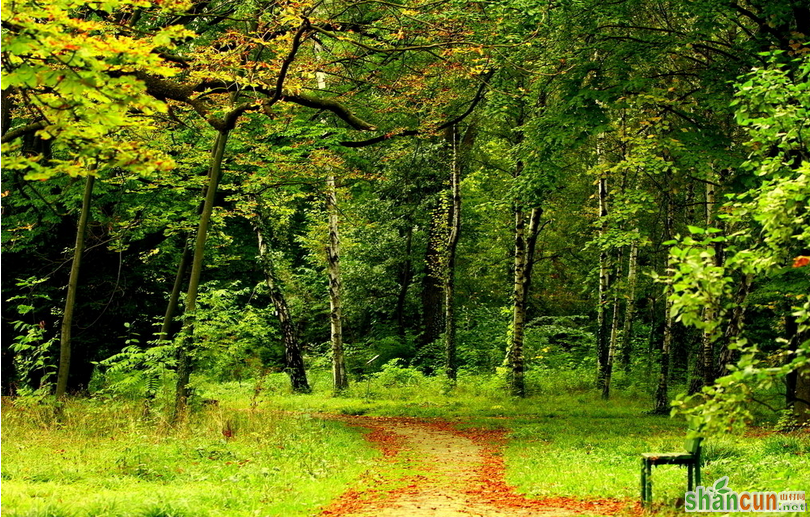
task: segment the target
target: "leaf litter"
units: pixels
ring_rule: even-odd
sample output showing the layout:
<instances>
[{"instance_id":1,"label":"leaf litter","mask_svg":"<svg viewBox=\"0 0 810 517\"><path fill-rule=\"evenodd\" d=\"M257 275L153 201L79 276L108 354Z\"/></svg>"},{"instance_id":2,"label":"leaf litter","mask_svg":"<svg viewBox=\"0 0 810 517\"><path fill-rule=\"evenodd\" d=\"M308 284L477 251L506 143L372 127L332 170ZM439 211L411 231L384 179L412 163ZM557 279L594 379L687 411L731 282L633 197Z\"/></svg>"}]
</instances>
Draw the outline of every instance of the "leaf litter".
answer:
<instances>
[{"instance_id":1,"label":"leaf litter","mask_svg":"<svg viewBox=\"0 0 810 517\"><path fill-rule=\"evenodd\" d=\"M357 486L347 491L320 512L320 517L541 517L640 515L641 511L637 502L617 499L601 499L581 500L564 497L530 499L519 493L504 480L505 467L502 455L507 431L475 428L459 429L446 420L402 417L329 416L351 425L370 430L364 437L382 452L382 457L363 476Z\"/></svg>"}]
</instances>

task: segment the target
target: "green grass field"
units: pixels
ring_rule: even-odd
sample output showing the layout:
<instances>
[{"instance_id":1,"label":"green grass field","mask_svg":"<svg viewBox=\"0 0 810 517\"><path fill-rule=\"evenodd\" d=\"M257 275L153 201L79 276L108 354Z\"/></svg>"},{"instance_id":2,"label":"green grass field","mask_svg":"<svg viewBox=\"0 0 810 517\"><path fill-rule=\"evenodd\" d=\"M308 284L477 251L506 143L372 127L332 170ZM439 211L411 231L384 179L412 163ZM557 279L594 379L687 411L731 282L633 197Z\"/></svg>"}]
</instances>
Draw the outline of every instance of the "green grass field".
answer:
<instances>
[{"instance_id":1,"label":"green grass field","mask_svg":"<svg viewBox=\"0 0 810 517\"><path fill-rule=\"evenodd\" d=\"M508 428L511 439L505 451L508 481L530 497L569 496L580 498L638 498L641 452L680 450L685 434L685 423L672 418L645 415L650 402L637 392L617 393L611 401L602 401L576 376L548 380L548 386L524 401L505 396L497 377L462 376L456 389L448 393L443 381L403 372L355 383L344 396L332 397L326 373L313 375L314 394L292 395L282 374L265 378L257 395L256 383L197 383L200 395L219 402L205 406L173 428L160 415L144 418L140 403L85 398L68 402L63 423L57 425L45 407L6 400L2 415L2 500L4 516L149 516L308 516L342 492L378 454L367 445L359 431L318 417L318 412L448 418L464 426ZM810 436L807 432L775 433L766 418L748 434L708 438L705 449L704 486L727 474L732 490L804 490L810 488ZM659 467L653 474L656 509L670 512L686 488L686 471L675 467ZM565 388L556 393L551 387L554 383Z\"/></svg>"}]
</instances>

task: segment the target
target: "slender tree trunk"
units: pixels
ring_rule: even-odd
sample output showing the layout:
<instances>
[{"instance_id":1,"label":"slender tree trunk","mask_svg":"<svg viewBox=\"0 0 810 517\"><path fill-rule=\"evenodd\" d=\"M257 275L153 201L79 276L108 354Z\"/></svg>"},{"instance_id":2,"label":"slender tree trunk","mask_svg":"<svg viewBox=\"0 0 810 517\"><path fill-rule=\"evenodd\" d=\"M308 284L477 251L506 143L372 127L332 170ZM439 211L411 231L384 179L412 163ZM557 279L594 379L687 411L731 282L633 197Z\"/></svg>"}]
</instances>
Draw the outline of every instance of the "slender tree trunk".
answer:
<instances>
[{"instance_id":1,"label":"slender tree trunk","mask_svg":"<svg viewBox=\"0 0 810 517\"><path fill-rule=\"evenodd\" d=\"M735 297L735 302L719 348L717 352L717 360L715 364L715 378L719 378L728 374L728 367L736 362L737 352L728 346L735 341L742 331L746 310L745 301L751 289L753 279L751 275L747 275L742 278Z\"/></svg>"},{"instance_id":2,"label":"slender tree trunk","mask_svg":"<svg viewBox=\"0 0 810 517\"><path fill-rule=\"evenodd\" d=\"M795 402L793 406L793 413L798 425L805 425L810 423L810 366L805 365L801 370L797 372L795 395Z\"/></svg>"},{"instance_id":3,"label":"slender tree trunk","mask_svg":"<svg viewBox=\"0 0 810 517\"><path fill-rule=\"evenodd\" d=\"M673 320L671 314L672 303L671 299L672 287L667 285L664 307L664 328L661 348L658 383L655 395L655 406L653 412L656 414L668 414L670 410L668 387L672 347L673 329ZM667 197L666 234L668 240L673 235L674 220L674 203L671 192ZM666 277L671 277L672 273L667 270Z\"/></svg>"},{"instance_id":4,"label":"slender tree trunk","mask_svg":"<svg viewBox=\"0 0 810 517\"><path fill-rule=\"evenodd\" d=\"M599 262L599 285L597 315L597 358L598 362L597 387L604 395L608 377L609 343L609 337L606 312L608 308L609 272L609 257L606 244L602 241ZM607 176L602 172L598 181L599 216L601 221L600 237L604 238L607 232Z\"/></svg>"},{"instance_id":5,"label":"slender tree trunk","mask_svg":"<svg viewBox=\"0 0 810 517\"><path fill-rule=\"evenodd\" d=\"M526 252L525 218L524 213L516 203L514 214L515 221L514 232L515 247L514 254L514 272L512 333L506 356L506 360L508 371L508 386L512 395L522 398L526 396L524 375L525 367L523 350L526 312L525 307L526 299L524 295L525 291L526 278L525 269L527 265Z\"/></svg>"},{"instance_id":6,"label":"slender tree trunk","mask_svg":"<svg viewBox=\"0 0 810 517\"><path fill-rule=\"evenodd\" d=\"M184 236L183 240L184 244L184 248L178 268L172 290L159 334L156 338L161 341L168 341L172 339L172 324L179 305L179 299L181 295L188 264L191 258L191 249L188 242L188 236Z\"/></svg>"},{"instance_id":7,"label":"slender tree trunk","mask_svg":"<svg viewBox=\"0 0 810 517\"><path fill-rule=\"evenodd\" d=\"M345 362L343 346L342 325L342 279L340 271L340 252L339 225L337 201L337 189L334 174L330 172L327 178L327 205L329 229L327 252L327 265L329 280L331 343L332 356L333 386L335 393L340 392L348 388L348 377Z\"/></svg>"},{"instance_id":8,"label":"slender tree trunk","mask_svg":"<svg viewBox=\"0 0 810 517\"><path fill-rule=\"evenodd\" d=\"M183 239L184 247L169 300L160 331L156 334L155 339L158 342L169 342L173 337L172 327L179 304L179 300L182 290L188 264L191 258L191 249L189 246L188 235L184 235ZM151 410L152 402L157 395L157 389L159 377L156 372L150 371L147 376L146 383L144 406L144 416L148 415Z\"/></svg>"},{"instance_id":9,"label":"slender tree trunk","mask_svg":"<svg viewBox=\"0 0 810 517\"><path fill-rule=\"evenodd\" d=\"M515 261L514 280L512 334L506 356L506 361L509 372L509 388L512 395L522 398L526 396L524 372L525 368L524 348L526 316L527 316L528 297L534 260L534 254L536 242L540 228L540 222L543 211L537 206L530 211L528 231L525 227L525 213L516 207L515 212Z\"/></svg>"},{"instance_id":10,"label":"slender tree trunk","mask_svg":"<svg viewBox=\"0 0 810 517\"><path fill-rule=\"evenodd\" d=\"M610 391L612 378L612 374L618 345L618 339L620 315L620 311L619 294L618 290L614 290L613 299L613 313L612 317L607 359L605 367L604 378L604 384L602 388L602 398L607 401L610 396ZM622 254L620 249L616 262L617 264L615 274L618 278L621 274Z\"/></svg>"},{"instance_id":11,"label":"slender tree trunk","mask_svg":"<svg viewBox=\"0 0 810 517\"><path fill-rule=\"evenodd\" d=\"M457 128L452 127L452 152L450 186L450 217L446 256L445 283L445 373L448 379L454 383L457 375L455 308L454 298L456 250L459 239L460 229L461 196L460 191L460 172L461 166L459 158L459 146L457 141Z\"/></svg>"},{"instance_id":12,"label":"slender tree trunk","mask_svg":"<svg viewBox=\"0 0 810 517\"><path fill-rule=\"evenodd\" d=\"M790 409L797 424L804 425L810 422L810 365L805 365L804 367L790 371L786 376L786 408ZM800 344L808 338L807 331L800 332L797 318L791 312L790 304L785 304L789 314L785 317L785 333L788 344L787 362L793 360Z\"/></svg>"},{"instance_id":13,"label":"slender tree trunk","mask_svg":"<svg viewBox=\"0 0 810 517\"><path fill-rule=\"evenodd\" d=\"M620 365L625 372L629 373L631 369L632 339L632 329L635 309L637 282L637 273L639 246L639 241L635 238L631 244L630 254L628 264L628 285L626 302L619 361Z\"/></svg>"},{"instance_id":14,"label":"slender tree trunk","mask_svg":"<svg viewBox=\"0 0 810 517\"><path fill-rule=\"evenodd\" d=\"M786 407L791 410L797 425L803 426L810 423L810 365L806 364L802 367L789 372L786 378ZM788 313L785 319L785 333L788 344L788 349L790 353L787 357L788 362L795 358L795 354L801 344L809 338L807 330L801 331L796 317L791 312L790 304L786 304Z\"/></svg>"},{"instance_id":15,"label":"slender tree trunk","mask_svg":"<svg viewBox=\"0 0 810 517\"><path fill-rule=\"evenodd\" d=\"M257 235L259 255L259 259L272 302L280 325L285 349L285 368L290 378L293 391L299 393L309 393L311 389L308 383L302 352L295 326L292 319L286 299L279 286L275 271L275 267L268 244L269 233L267 229L267 219L264 211L257 200L257 216L252 221Z\"/></svg>"},{"instance_id":16,"label":"slender tree trunk","mask_svg":"<svg viewBox=\"0 0 810 517\"><path fill-rule=\"evenodd\" d=\"M183 290L183 286L189 263L192 257L191 232L186 232L182 239L184 248L178 267L173 287L160 331L156 337L157 340L166 341L170 341L173 337L174 333L172 329L179 305L179 300ZM207 184L202 190L200 196L201 200L198 207L198 216L201 217L205 206L205 200L207 193ZM209 167L207 178L210 183L211 167Z\"/></svg>"},{"instance_id":17,"label":"slender tree trunk","mask_svg":"<svg viewBox=\"0 0 810 517\"><path fill-rule=\"evenodd\" d=\"M705 331L702 337L701 350L702 368L703 386L709 386L715 383L715 371L713 367L714 361L714 337ZM706 183L706 224L708 229L715 225L715 220L714 211L716 200L716 192L715 185L711 183ZM720 241L715 244L715 266L721 266L723 263L723 245ZM718 318L717 308L712 306L708 308L704 316L707 321Z\"/></svg>"},{"instance_id":18,"label":"slender tree trunk","mask_svg":"<svg viewBox=\"0 0 810 517\"><path fill-rule=\"evenodd\" d=\"M63 399L66 394L70 369L71 355L72 350L71 335L76 296L81 263L84 247L85 234L89 219L93 188L96 177L91 173L86 176L80 217L77 228L74 252L70 273L65 305L61 327L60 354L55 395L57 399Z\"/></svg>"},{"instance_id":19,"label":"slender tree trunk","mask_svg":"<svg viewBox=\"0 0 810 517\"><path fill-rule=\"evenodd\" d=\"M801 426L804 426L810 423L810 364L805 364L804 366L790 373L788 381L788 406L792 411L797 424ZM799 348L800 344L808 339L808 331L799 331L795 316L790 315L788 325L790 327L788 336L789 342L789 349L795 352Z\"/></svg>"},{"instance_id":20,"label":"slender tree trunk","mask_svg":"<svg viewBox=\"0 0 810 517\"><path fill-rule=\"evenodd\" d=\"M699 392L703 387L712 385L715 381L714 354L714 348L713 344L716 336L707 330L703 330L700 348L694 371L688 392L692 394ZM707 228L711 228L714 224L715 186L712 182L707 182L705 195L706 203L706 216L705 223ZM715 305L708 305L704 308L702 316L705 322L711 321L719 317ZM720 266L722 261L720 250L716 250L714 260L716 266Z\"/></svg>"},{"instance_id":21,"label":"slender tree trunk","mask_svg":"<svg viewBox=\"0 0 810 517\"><path fill-rule=\"evenodd\" d=\"M184 335L178 351L178 374L175 398L175 406L172 420L176 421L185 409L189 394L188 387L191 371L191 353L193 346L193 334L196 306L196 301L202 270L204 253L210 221L221 175L221 170L224 153L230 130L224 129L218 132L212 153L208 186L196 236L189 285L185 301L185 310L183 324Z\"/></svg>"},{"instance_id":22,"label":"slender tree trunk","mask_svg":"<svg viewBox=\"0 0 810 517\"><path fill-rule=\"evenodd\" d=\"M427 269L423 280L421 300L422 304L422 334L420 342L421 351L417 351L417 355L424 351L427 362L423 365L425 372L429 374L433 372L433 366L430 355L430 345L439 339L444 329L444 298L442 272L442 243L446 241L447 218L448 214L445 205L441 202L438 207L433 211L430 223L425 259Z\"/></svg>"},{"instance_id":23,"label":"slender tree trunk","mask_svg":"<svg viewBox=\"0 0 810 517\"><path fill-rule=\"evenodd\" d=\"M413 227L409 225L405 232L406 246L405 257L400 266L399 281L400 285L395 312L395 316L397 323L398 333L403 342L406 336L406 326L405 309L408 291L413 275L413 270L411 260L413 233Z\"/></svg>"}]
</instances>

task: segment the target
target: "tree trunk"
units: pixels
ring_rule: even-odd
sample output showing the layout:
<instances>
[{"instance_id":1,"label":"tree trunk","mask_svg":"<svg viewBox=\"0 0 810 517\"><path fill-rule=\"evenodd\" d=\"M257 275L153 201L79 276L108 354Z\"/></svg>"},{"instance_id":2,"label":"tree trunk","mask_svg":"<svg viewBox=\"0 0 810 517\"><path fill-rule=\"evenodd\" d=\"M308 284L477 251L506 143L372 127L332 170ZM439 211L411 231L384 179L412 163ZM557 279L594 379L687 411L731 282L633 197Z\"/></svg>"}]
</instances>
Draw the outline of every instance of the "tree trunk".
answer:
<instances>
[{"instance_id":1,"label":"tree trunk","mask_svg":"<svg viewBox=\"0 0 810 517\"><path fill-rule=\"evenodd\" d=\"M801 426L810 423L810 365L806 364L802 367L791 371L786 376L786 407L791 410L796 423ZM792 361L796 356L801 344L809 338L807 330L801 331L796 316L792 314L791 303L786 303L788 313L785 319L785 334L788 344L788 351L787 360Z\"/></svg>"},{"instance_id":2,"label":"tree trunk","mask_svg":"<svg viewBox=\"0 0 810 517\"><path fill-rule=\"evenodd\" d=\"M701 339L701 344L692 379L688 392L692 394L699 392L703 387L712 385L715 380L714 355L714 342L717 336L704 329ZM714 224L715 187L714 183L706 182L706 218L705 223L707 228L711 228ZM708 305L704 308L702 318L707 322L715 319L719 316L716 307L712 305ZM716 266L722 265L722 253L716 248L714 260ZM716 247L721 244L716 243Z\"/></svg>"},{"instance_id":3,"label":"tree trunk","mask_svg":"<svg viewBox=\"0 0 810 517\"><path fill-rule=\"evenodd\" d=\"M609 338L606 314L608 303L609 277L609 257L605 242L600 242L599 271L599 284L597 314L597 358L598 362L597 387L604 395L608 376L607 372L609 355ZM600 236L604 237L607 232L607 178L603 172L598 181L599 216L601 221Z\"/></svg>"},{"instance_id":4,"label":"tree trunk","mask_svg":"<svg viewBox=\"0 0 810 517\"><path fill-rule=\"evenodd\" d=\"M268 220L263 208L257 199L257 216L252 221L257 235L259 259L272 302L281 328L285 352L285 368L290 378L292 388L295 393L310 393L311 389L308 383L302 352L296 329L292 319L286 299L279 286L269 244Z\"/></svg>"},{"instance_id":5,"label":"tree trunk","mask_svg":"<svg viewBox=\"0 0 810 517\"><path fill-rule=\"evenodd\" d=\"M187 234L183 239L184 244L184 248L178 268L170 297L159 334L156 338L161 341L169 341L173 338L172 328L172 324L179 305L179 300L183 285L187 269L188 263L191 257L191 250L188 240Z\"/></svg>"},{"instance_id":6,"label":"tree trunk","mask_svg":"<svg viewBox=\"0 0 810 517\"><path fill-rule=\"evenodd\" d=\"M208 186L203 208L198 226L193 255L192 266L185 302L185 310L183 324L184 335L178 351L177 379L174 412L171 420L175 422L186 408L189 393L188 388L191 371L191 351L193 347L193 334L197 295L202 271L204 253L208 230L218 187L221 176L221 169L224 153L230 130L224 129L218 132L212 153Z\"/></svg>"},{"instance_id":7,"label":"tree trunk","mask_svg":"<svg viewBox=\"0 0 810 517\"><path fill-rule=\"evenodd\" d=\"M60 354L55 395L57 399L65 398L68 382L72 349L71 342L71 335L76 296L81 263L84 247L85 234L90 214L90 208L95 177L92 172L86 176L80 217L77 228L73 259L72 261L61 328Z\"/></svg>"},{"instance_id":8,"label":"tree trunk","mask_svg":"<svg viewBox=\"0 0 810 517\"><path fill-rule=\"evenodd\" d=\"M427 374L433 373L434 365L431 360L433 359L430 349L430 345L439 339L444 329L444 298L442 274L442 243L446 241L447 218L448 214L445 205L442 203L433 211L428 232L428 241L425 256L425 261L427 269L422 284L422 335L420 341L420 348L417 352L417 357L424 355L426 362L422 366Z\"/></svg>"},{"instance_id":9,"label":"tree trunk","mask_svg":"<svg viewBox=\"0 0 810 517\"><path fill-rule=\"evenodd\" d=\"M806 365L797 373L796 382L796 386L794 394L795 401L793 407L793 414L797 424L804 426L810 423L810 366Z\"/></svg>"},{"instance_id":10,"label":"tree trunk","mask_svg":"<svg viewBox=\"0 0 810 517\"><path fill-rule=\"evenodd\" d=\"M340 250L338 209L337 204L337 189L334 174L330 172L327 178L327 205L329 230L327 252L327 265L329 280L330 314L331 342L333 378L333 388L336 393L341 392L348 388L348 377L346 369L343 346L342 327L342 280L340 270Z\"/></svg>"},{"instance_id":11,"label":"tree trunk","mask_svg":"<svg viewBox=\"0 0 810 517\"><path fill-rule=\"evenodd\" d=\"M461 166L459 158L459 146L457 140L457 128L451 127L452 143L452 153L450 183L450 201L449 230L446 253L446 267L444 273L445 305L445 373L448 379L454 383L457 375L455 309L454 299L456 250L459 239L461 202L460 187L460 172Z\"/></svg>"},{"instance_id":12,"label":"tree trunk","mask_svg":"<svg viewBox=\"0 0 810 517\"><path fill-rule=\"evenodd\" d=\"M602 388L602 398L607 401L610 396L610 391L612 378L612 374L618 343L618 338L620 314L619 292L615 289L613 297L613 313L612 317L607 359L605 367L604 378L604 384ZM621 274L622 254L620 249L617 259L617 266L615 274L618 278Z\"/></svg>"},{"instance_id":13,"label":"tree trunk","mask_svg":"<svg viewBox=\"0 0 810 517\"><path fill-rule=\"evenodd\" d=\"M173 324L179 305L179 300L182 290L189 262L192 256L191 237L191 232L186 232L183 237L183 253L179 262L173 287L164 317L161 329L156 338L161 341L169 341L173 339L174 333L172 330ZM203 187L200 197L201 199L198 208L198 216L201 217L205 206L205 200L207 192L207 185ZM211 167L210 166L207 174L208 182L210 182Z\"/></svg>"},{"instance_id":14,"label":"tree trunk","mask_svg":"<svg viewBox=\"0 0 810 517\"><path fill-rule=\"evenodd\" d=\"M668 386L672 344L673 330L673 320L671 316L672 300L671 302L672 285L667 285L664 307L664 326L661 349L658 382L655 395L655 405L653 413L662 415L670 413L670 406L668 392ZM666 200L667 204L666 227L665 231L667 240L670 239L673 233L674 221L674 203L671 192L669 193ZM672 273L667 266L666 276L671 278ZM665 262L669 265L669 259Z\"/></svg>"},{"instance_id":15,"label":"tree trunk","mask_svg":"<svg viewBox=\"0 0 810 517\"><path fill-rule=\"evenodd\" d=\"M637 288L637 278L639 243L637 239L634 239L631 245L628 267L628 285L626 302L619 361L620 365L625 372L629 373L631 369L632 339L632 328L634 319L636 290Z\"/></svg>"},{"instance_id":16,"label":"tree trunk","mask_svg":"<svg viewBox=\"0 0 810 517\"><path fill-rule=\"evenodd\" d=\"M540 227L540 220L542 216L542 209L535 207L530 211L528 232L525 227L525 213L517 207L515 210L515 253L512 334L506 356L506 361L509 373L508 383L510 392L513 396L526 397L524 371L525 373L524 344L528 297L534 260L534 250Z\"/></svg>"},{"instance_id":17,"label":"tree trunk","mask_svg":"<svg viewBox=\"0 0 810 517\"><path fill-rule=\"evenodd\" d=\"M728 367L736 362L737 352L728 346L741 334L746 312L745 302L752 286L753 279L751 275L747 275L742 278L735 297L735 302L719 348L717 352L717 360L714 366L714 372L715 378L723 377L728 374Z\"/></svg>"},{"instance_id":18,"label":"tree trunk","mask_svg":"<svg viewBox=\"0 0 810 517\"><path fill-rule=\"evenodd\" d=\"M405 257L400 266L399 277L399 282L400 286L395 311L395 316L397 324L398 334L404 343L406 335L406 326L405 309L408 291L413 275L413 270L411 260L413 233L413 227L409 225L405 231L406 246Z\"/></svg>"}]
</instances>

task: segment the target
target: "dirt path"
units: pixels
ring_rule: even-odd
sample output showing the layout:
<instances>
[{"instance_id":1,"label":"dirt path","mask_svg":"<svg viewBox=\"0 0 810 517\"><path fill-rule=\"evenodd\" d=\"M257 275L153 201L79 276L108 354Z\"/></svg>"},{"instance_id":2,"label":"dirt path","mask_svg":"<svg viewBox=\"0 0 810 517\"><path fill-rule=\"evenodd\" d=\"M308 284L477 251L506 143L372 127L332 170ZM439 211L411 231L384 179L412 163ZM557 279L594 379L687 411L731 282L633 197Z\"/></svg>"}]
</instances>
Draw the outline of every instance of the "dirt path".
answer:
<instances>
[{"instance_id":1,"label":"dirt path","mask_svg":"<svg viewBox=\"0 0 810 517\"><path fill-rule=\"evenodd\" d=\"M458 430L446 421L431 421L408 418L374 417L341 417L337 418L351 425L362 426L373 431L365 437L382 450L384 458L365 474L359 488L350 490L321 512L320 516L361 517L510 517L594 515L609 515L637 513L639 509L627 501L605 500L581 501L565 498L530 500L515 492L504 480L504 464L500 453L504 440L504 432L487 430Z\"/></svg>"}]
</instances>

